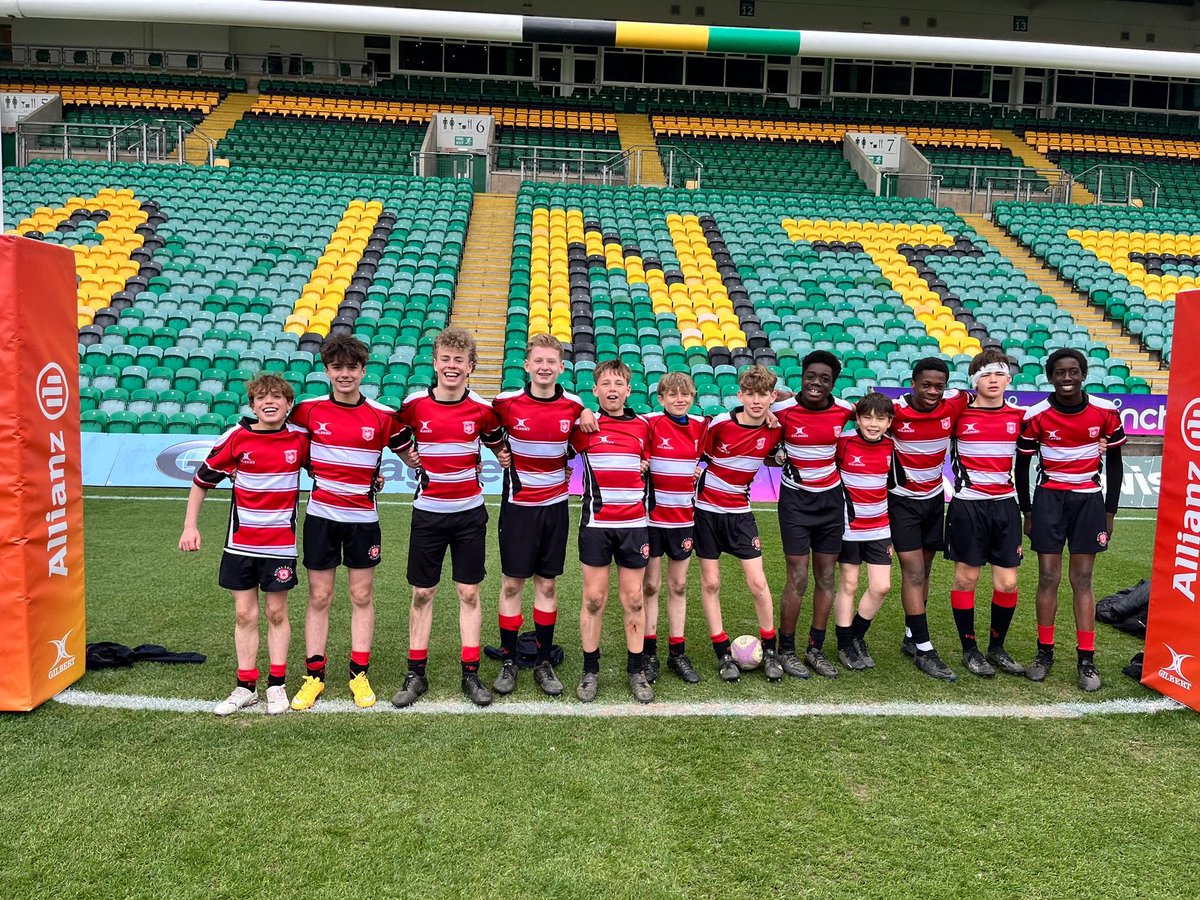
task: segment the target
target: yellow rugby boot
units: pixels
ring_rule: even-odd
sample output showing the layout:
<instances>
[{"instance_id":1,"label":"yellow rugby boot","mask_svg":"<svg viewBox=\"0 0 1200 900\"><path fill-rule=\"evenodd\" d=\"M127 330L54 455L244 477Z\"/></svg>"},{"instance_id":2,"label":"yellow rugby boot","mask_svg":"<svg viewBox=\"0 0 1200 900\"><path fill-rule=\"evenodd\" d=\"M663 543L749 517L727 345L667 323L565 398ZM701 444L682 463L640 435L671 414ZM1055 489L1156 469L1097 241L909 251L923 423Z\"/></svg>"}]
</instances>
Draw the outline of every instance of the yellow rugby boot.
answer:
<instances>
[{"instance_id":1,"label":"yellow rugby boot","mask_svg":"<svg viewBox=\"0 0 1200 900\"><path fill-rule=\"evenodd\" d=\"M354 697L355 704L361 708L369 708L375 704L376 698L366 672L361 672L349 681L349 687Z\"/></svg>"},{"instance_id":2,"label":"yellow rugby boot","mask_svg":"<svg viewBox=\"0 0 1200 900\"><path fill-rule=\"evenodd\" d=\"M303 684L291 701L291 709L296 710L306 710L311 708L325 689L324 681L313 676L305 676Z\"/></svg>"}]
</instances>

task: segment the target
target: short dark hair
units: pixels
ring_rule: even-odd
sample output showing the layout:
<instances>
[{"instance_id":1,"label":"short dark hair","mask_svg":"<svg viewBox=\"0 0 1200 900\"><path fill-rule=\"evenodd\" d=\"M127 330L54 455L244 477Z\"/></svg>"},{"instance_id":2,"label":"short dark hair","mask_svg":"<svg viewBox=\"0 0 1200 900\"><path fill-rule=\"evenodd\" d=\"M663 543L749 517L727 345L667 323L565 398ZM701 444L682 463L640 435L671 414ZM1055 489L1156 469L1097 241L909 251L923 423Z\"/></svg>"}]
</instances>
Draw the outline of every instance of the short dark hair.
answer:
<instances>
[{"instance_id":1,"label":"short dark hair","mask_svg":"<svg viewBox=\"0 0 1200 900\"><path fill-rule=\"evenodd\" d=\"M842 365L837 356L826 350L814 350L805 356L802 361L802 372L806 371L811 364L823 364L829 367L835 380L839 377L842 370Z\"/></svg>"},{"instance_id":2,"label":"short dark hair","mask_svg":"<svg viewBox=\"0 0 1200 900\"><path fill-rule=\"evenodd\" d=\"M870 392L855 403L855 418L868 414L877 414L884 415L890 418L894 418L894 405L892 399L880 392Z\"/></svg>"},{"instance_id":3,"label":"short dark hair","mask_svg":"<svg viewBox=\"0 0 1200 900\"><path fill-rule=\"evenodd\" d=\"M368 348L362 341L351 335L343 334L326 337L321 347L320 356L322 364L327 367L338 365L354 365L365 366L371 356Z\"/></svg>"},{"instance_id":4,"label":"short dark hair","mask_svg":"<svg viewBox=\"0 0 1200 900\"><path fill-rule=\"evenodd\" d=\"M942 373L948 380L950 376L949 367L945 360L939 357L930 356L921 359L916 362L912 371L912 379L915 381L919 374L925 371L936 371Z\"/></svg>"},{"instance_id":5,"label":"short dark hair","mask_svg":"<svg viewBox=\"0 0 1200 900\"><path fill-rule=\"evenodd\" d=\"M968 375L973 375L985 366L996 363L1003 364L1011 369L1014 361L1001 349L993 347L983 349L973 358L968 368Z\"/></svg>"},{"instance_id":6,"label":"short dark hair","mask_svg":"<svg viewBox=\"0 0 1200 900\"><path fill-rule=\"evenodd\" d=\"M1081 369L1082 374L1086 376L1088 369L1087 359L1081 351L1073 348L1061 348L1052 352L1047 359L1045 365L1045 375L1048 380L1056 364L1064 358L1069 358L1077 361Z\"/></svg>"}]
</instances>

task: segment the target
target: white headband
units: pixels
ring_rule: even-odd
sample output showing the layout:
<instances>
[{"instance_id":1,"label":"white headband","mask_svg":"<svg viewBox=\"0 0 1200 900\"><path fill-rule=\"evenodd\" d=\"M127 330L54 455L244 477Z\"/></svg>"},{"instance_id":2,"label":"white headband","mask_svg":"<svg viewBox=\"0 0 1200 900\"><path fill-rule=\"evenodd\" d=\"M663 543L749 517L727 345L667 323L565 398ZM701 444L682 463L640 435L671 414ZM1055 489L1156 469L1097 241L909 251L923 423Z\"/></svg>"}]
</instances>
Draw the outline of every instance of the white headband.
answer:
<instances>
[{"instance_id":1,"label":"white headband","mask_svg":"<svg viewBox=\"0 0 1200 900\"><path fill-rule=\"evenodd\" d=\"M1001 374L1011 377L1011 372L1008 365L1000 362L994 362L985 365L970 377L971 388L975 388L983 377L994 374Z\"/></svg>"}]
</instances>

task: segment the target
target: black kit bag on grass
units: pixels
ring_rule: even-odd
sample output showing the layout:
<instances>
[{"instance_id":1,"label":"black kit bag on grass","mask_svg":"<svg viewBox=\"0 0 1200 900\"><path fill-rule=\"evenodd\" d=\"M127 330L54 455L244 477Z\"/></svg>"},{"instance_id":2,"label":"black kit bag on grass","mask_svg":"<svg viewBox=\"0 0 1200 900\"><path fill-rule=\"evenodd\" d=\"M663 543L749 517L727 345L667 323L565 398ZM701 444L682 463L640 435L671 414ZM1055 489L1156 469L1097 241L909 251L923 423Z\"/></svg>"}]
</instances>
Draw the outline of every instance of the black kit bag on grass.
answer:
<instances>
[{"instance_id":1,"label":"black kit bag on grass","mask_svg":"<svg viewBox=\"0 0 1200 900\"><path fill-rule=\"evenodd\" d=\"M197 664L205 662L206 658L204 654L189 652L173 652L160 645L145 644L132 648L113 642L94 642L86 645L86 670L91 671L101 669L130 667L136 662L155 662L171 664Z\"/></svg>"},{"instance_id":2,"label":"black kit bag on grass","mask_svg":"<svg viewBox=\"0 0 1200 900\"><path fill-rule=\"evenodd\" d=\"M515 657L519 669L530 669L535 667L537 663L537 651L536 632L528 631L519 635ZM564 650L559 644L553 644L550 649L549 660L552 666L557 667L561 665L564 659ZM488 658L498 661L503 659L501 649L493 646L484 646L484 653Z\"/></svg>"},{"instance_id":3,"label":"black kit bag on grass","mask_svg":"<svg viewBox=\"0 0 1200 900\"><path fill-rule=\"evenodd\" d=\"M1130 664L1123 668L1123 673L1140 683L1143 675L1143 666L1144 656L1143 652L1139 652L1132 657Z\"/></svg>"},{"instance_id":4,"label":"black kit bag on grass","mask_svg":"<svg viewBox=\"0 0 1200 900\"><path fill-rule=\"evenodd\" d=\"M1139 614L1143 620L1148 609L1150 596L1150 580L1144 579L1132 586L1121 590L1100 600L1096 606L1096 617L1102 622L1115 625Z\"/></svg>"}]
</instances>

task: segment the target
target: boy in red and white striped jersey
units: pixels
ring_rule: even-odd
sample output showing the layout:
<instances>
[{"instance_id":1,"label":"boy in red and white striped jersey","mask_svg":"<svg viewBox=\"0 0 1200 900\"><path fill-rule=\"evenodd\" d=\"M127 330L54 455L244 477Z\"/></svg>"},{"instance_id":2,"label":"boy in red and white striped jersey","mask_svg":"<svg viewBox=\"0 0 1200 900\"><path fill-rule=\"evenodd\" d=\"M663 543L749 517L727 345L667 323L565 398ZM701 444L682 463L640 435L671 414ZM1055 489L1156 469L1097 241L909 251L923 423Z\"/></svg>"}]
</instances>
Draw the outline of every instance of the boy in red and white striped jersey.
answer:
<instances>
[{"instance_id":1,"label":"boy in red and white striped jersey","mask_svg":"<svg viewBox=\"0 0 1200 900\"><path fill-rule=\"evenodd\" d=\"M956 674L940 659L931 641L926 614L931 568L938 551L944 550L944 468L954 424L969 400L967 393L947 388L950 370L945 360L928 356L914 364L910 392L896 401L892 432L897 458L907 483L893 488L889 495L889 512L893 544L901 568L901 599L905 613L905 637L900 650L913 658L918 669L934 678L954 682Z\"/></svg>"},{"instance_id":2,"label":"boy in red and white striped jersey","mask_svg":"<svg viewBox=\"0 0 1200 900\"><path fill-rule=\"evenodd\" d=\"M956 563L950 600L963 651L963 663L970 672L981 677L994 677L996 669L1015 675L1024 675L1024 668L1005 651L1004 642L1017 604L1017 575L1023 548L1021 523L1012 476L1013 465L1024 409L1006 402L1004 394L1011 380L1010 359L1001 349L989 348L976 355L968 369L975 396L956 422L951 451L955 477L954 496L947 509L945 534L946 558ZM980 651L975 634L975 590L983 564L991 564L993 585L990 638L986 656Z\"/></svg>"},{"instance_id":3,"label":"boy in red and white striped jersey","mask_svg":"<svg viewBox=\"0 0 1200 900\"><path fill-rule=\"evenodd\" d=\"M687 595L687 577L693 545L696 469L702 452L707 425L706 418L688 414L697 392L694 383L687 373L673 372L663 375L656 392L663 411L648 415L651 439L648 505L650 555L643 580L645 616L645 651L648 678L653 683L658 676L657 629L662 576L662 556L667 556L667 612L669 636L668 668L687 683L698 683L699 676L686 652L684 635Z\"/></svg>"},{"instance_id":4,"label":"boy in red and white striped jersey","mask_svg":"<svg viewBox=\"0 0 1200 900\"><path fill-rule=\"evenodd\" d=\"M776 376L768 369L759 365L747 367L740 372L738 397L743 405L712 420L706 434L704 449L705 470L698 481L695 506L695 550L701 566L702 602L718 664L718 674L724 681L738 681L740 672L730 653L730 640L724 630L720 598L720 556L725 552L738 558L754 603L763 651L763 672L770 681L779 681L784 674L776 649L773 600L764 572L758 528L749 503L750 486L765 460L773 459L781 443L782 429L778 422L769 423L770 406L775 398Z\"/></svg>"},{"instance_id":5,"label":"boy in red and white striped jersey","mask_svg":"<svg viewBox=\"0 0 1200 900\"><path fill-rule=\"evenodd\" d=\"M306 677L292 701L292 709L310 709L325 689L327 635L337 567L345 565L348 575L348 592L351 599L349 685L357 706L367 708L376 702L368 674L374 630L374 569L382 560L380 528L375 501L375 487L384 448L400 449L410 441L391 408L363 396L360 387L370 352L362 342L346 334L328 337L321 347L321 359L330 382L330 394L300 401L292 410L291 421L311 432L311 469L314 481L303 525L303 553L309 588L305 625Z\"/></svg>"},{"instance_id":6,"label":"boy in red and white striped jersey","mask_svg":"<svg viewBox=\"0 0 1200 900\"><path fill-rule=\"evenodd\" d=\"M835 599L835 621L839 660L850 669L859 670L875 667L864 637L890 589L892 550L888 494L898 478L903 484L903 470L896 464L893 440L886 434L893 423L893 402L885 395L873 392L860 399L855 406L856 433L838 438L836 462L844 490L844 525L842 545L839 554L840 579ZM855 613L854 602L863 562L867 565L867 586Z\"/></svg>"},{"instance_id":7,"label":"boy in red and white striped jersey","mask_svg":"<svg viewBox=\"0 0 1200 900\"><path fill-rule=\"evenodd\" d=\"M453 577L460 604L459 617L461 640L461 690L475 705L487 706L493 697L479 677L481 618L479 586L485 578L487 513L477 469L481 459L481 442L504 462L508 461L499 420L490 403L468 389L467 381L477 362L476 342L467 330L455 327L445 329L433 342L435 386L406 396L398 416L408 428L416 444L407 461L418 470L418 488L414 499L408 555L407 577L412 589L409 626L408 670L402 687L391 700L397 708L412 705L428 688L426 668L433 615L432 604L441 575L446 552L450 550Z\"/></svg>"},{"instance_id":8,"label":"boy in red and white striped jersey","mask_svg":"<svg viewBox=\"0 0 1200 900\"><path fill-rule=\"evenodd\" d=\"M631 371L617 360L605 360L595 367L593 391L599 402L598 431L589 434L577 429L571 436L571 446L582 458L584 466L584 489L579 537L579 553L583 577L583 598L580 617L581 637L584 660L582 677L575 693L582 702L593 702L598 690L601 624L610 584L610 567L615 561L627 643L627 675L632 694L640 703L652 702L655 693L645 674L644 647L643 572L649 555L644 476L649 457L649 427L646 421L624 407L630 392Z\"/></svg>"},{"instance_id":9,"label":"boy in red and white striped jersey","mask_svg":"<svg viewBox=\"0 0 1200 900\"><path fill-rule=\"evenodd\" d=\"M833 388L842 368L839 359L828 351L816 350L803 358L800 394L771 406L783 429L785 460L782 473L778 507L780 530L787 566L787 577L780 604L779 653L785 673L798 678L809 678L809 670L796 654L796 630L802 599L808 584L809 559L811 555L813 580L812 615L804 661L823 677L836 677L837 669L824 655L823 646L834 596L837 557L842 543L844 499L835 461L837 442L845 425L854 418L854 406L833 396Z\"/></svg>"},{"instance_id":10,"label":"boy in red and white striped jersey","mask_svg":"<svg viewBox=\"0 0 1200 900\"><path fill-rule=\"evenodd\" d=\"M197 523L201 505L209 490L228 477L233 483L228 531L219 574L219 585L231 591L236 609L235 644L237 660L237 684L230 697L215 706L214 713L224 716L257 703L259 589L265 594L270 669L267 692L267 713L279 714L288 710L285 675L290 633L286 595L296 584L296 524L301 468L308 464L309 436L304 429L286 423L294 397L293 387L277 375L262 374L245 385L254 418L246 418L221 436L194 475L179 546L184 552L199 551L202 542Z\"/></svg>"},{"instance_id":11,"label":"boy in red and white striped jersey","mask_svg":"<svg viewBox=\"0 0 1200 900\"><path fill-rule=\"evenodd\" d=\"M1049 355L1044 369L1054 391L1045 401L1026 410L1019 441L1016 474L1017 495L1024 516L1024 528L1038 557L1039 577L1036 597L1038 629L1037 656L1025 673L1033 681L1044 681L1053 665L1055 619L1064 545L1070 549L1069 578L1072 589L1077 635L1077 667L1079 688L1092 693L1102 686L1094 661L1094 626L1095 604L1092 579L1096 554L1107 549L1120 499L1123 470L1121 448L1126 438L1117 408L1110 402L1089 396L1082 388L1087 371L1086 357L1075 349L1059 349ZM1029 499L1029 464L1034 453L1039 456L1038 482L1031 507ZM1102 497L1101 474L1106 464L1108 468ZM1107 445L1102 462L1101 440Z\"/></svg>"},{"instance_id":12,"label":"boy in red and white striped jersey","mask_svg":"<svg viewBox=\"0 0 1200 900\"><path fill-rule=\"evenodd\" d=\"M555 580L564 570L569 525L568 516L569 471L567 465L569 439L581 415L592 416L578 396L564 391L556 382L564 369L562 344L550 334L537 334L528 340L524 367L531 381L523 388L499 394L491 404L504 431L512 462L504 471L504 482L499 521L499 539L502 580L498 611L502 665L492 689L503 696L512 693L517 682L516 646L523 621L522 594L527 579L534 580L533 612L537 649L533 678L546 695L559 696L563 689L550 661L558 608Z\"/></svg>"}]
</instances>

